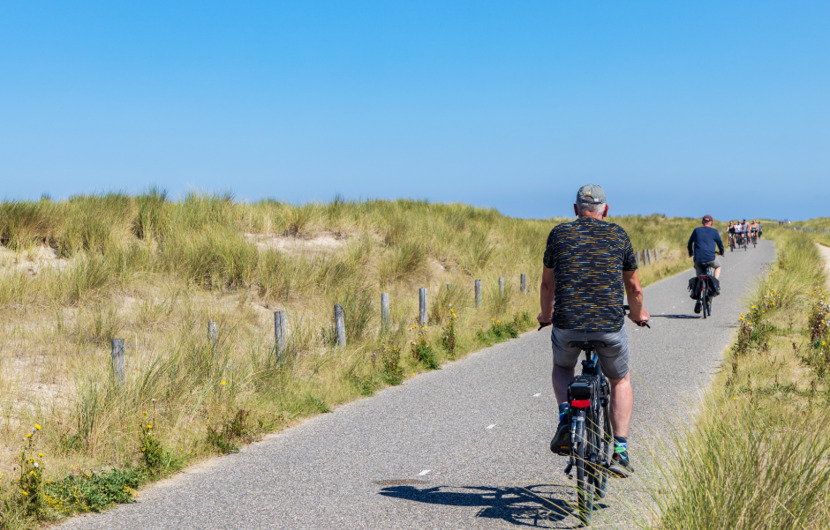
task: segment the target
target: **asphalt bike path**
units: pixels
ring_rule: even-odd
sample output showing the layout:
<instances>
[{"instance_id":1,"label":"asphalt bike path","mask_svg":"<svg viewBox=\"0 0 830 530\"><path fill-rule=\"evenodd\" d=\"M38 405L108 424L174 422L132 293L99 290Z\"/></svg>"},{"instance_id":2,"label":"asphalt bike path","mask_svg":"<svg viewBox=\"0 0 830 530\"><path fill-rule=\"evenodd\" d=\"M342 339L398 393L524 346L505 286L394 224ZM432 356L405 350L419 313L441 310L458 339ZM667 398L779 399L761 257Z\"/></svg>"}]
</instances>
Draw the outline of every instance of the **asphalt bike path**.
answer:
<instances>
[{"instance_id":1,"label":"asphalt bike path","mask_svg":"<svg viewBox=\"0 0 830 530\"><path fill-rule=\"evenodd\" d=\"M123 505L105 513L78 517L62 525L67 528L493 528L512 527L569 528L580 526L572 507L576 500L573 484L563 473L567 458L550 454L548 446L558 420L551 385L550 327L489 348L342 407L242 449L240 453L217 458L146 489L135 504ZM712 316L704 320L695 315L686 287L692 269L645 288L645 306L652 314L651 330L626 322L631 344L635 410L629 445L638 479L612 480L608 495L594 515L595 526L629 526L643 506L632 492L643 494L650 477L649 453L666 441L673 429L688 422L688 412L698 401L730 342L747 297L766 265L775 258L774 244L763 239L755 250L728 252L723 259L722 294L714 300Z\"/></svg>"}]
</instances>

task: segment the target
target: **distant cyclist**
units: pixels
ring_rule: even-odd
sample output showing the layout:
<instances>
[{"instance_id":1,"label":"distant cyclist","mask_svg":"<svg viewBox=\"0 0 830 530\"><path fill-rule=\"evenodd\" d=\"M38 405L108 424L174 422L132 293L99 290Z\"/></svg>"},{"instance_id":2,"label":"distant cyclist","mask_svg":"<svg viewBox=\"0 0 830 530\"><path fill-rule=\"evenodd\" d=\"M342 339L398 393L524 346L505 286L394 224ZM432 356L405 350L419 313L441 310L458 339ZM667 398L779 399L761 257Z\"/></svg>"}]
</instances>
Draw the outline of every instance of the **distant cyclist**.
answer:
<instances>
[{"instance_id":1,"label":"distant cyclist","mask_svg":"<svg viewBox=\"0 0 830 530\"><path fill-rule=\"evenodd\" d=\"M703 216L702 221L702 226L695 228L691 235L687 245L689 256L694 258L694 267L698 276L706 274L708 266L714 268L714 278L719 279L721 268L721 264L717 259L716 252L722 256L724 253L724 247L718 231L712 227L713 219L709 214ZM700 312L700 301L695 306L695 313Z\"/></svg>"},{"instance_id":2,"label":"distant cyclist","mask_svg":"<svg viewBox=\"0 0 830 530\"><path fill-rule=\"evenodd\" d=\"M550 447L554 453L567 454L570 446L568 387L574 375L581 349L568 346L570 341L597 340L605 342L607 346L597 350L602 369L611 384L611 421L615 436L615 455L610 471L617 476L628 477L633 471L627 450L627 440L633 407L633 395L629 371L629 345L624 323L623 290L627 295L631 320L639 323L649 320L649 314L643 307L643 295L632 245L625 231L618 225L602 221L609 211L604 191L598 185L586 185L578 190L574 211L578 218L574 221L555 226L548 235L540 292L541 311L536 319L542 324L553 323L552 336L553 363L552 380L555 396L559 405L560 421Z\"/></svg>"},{"instance_id":3,"label":"distant cyclist","mask_svg":"<svg viewBox=\"0 0 830 530\"><path fill-rule=\"evenodd\" d=\"M730 243L730 247L734 247L737 243L736 238L736 226L733 221L730 221L728 227L727 232Z\"/></svg>"},{"instance_id":4,"label":"distant cyclist","mask_svg":"<svg viewBox=\"0 0 830 530\"><path fill-rule=\"evenodd\" d=\"M760 229L757 220L753 220L749 227L750 234L754 242L755 240L757 243L757 239L759 235L759 231Z\"/></svg>"}]
</instances>

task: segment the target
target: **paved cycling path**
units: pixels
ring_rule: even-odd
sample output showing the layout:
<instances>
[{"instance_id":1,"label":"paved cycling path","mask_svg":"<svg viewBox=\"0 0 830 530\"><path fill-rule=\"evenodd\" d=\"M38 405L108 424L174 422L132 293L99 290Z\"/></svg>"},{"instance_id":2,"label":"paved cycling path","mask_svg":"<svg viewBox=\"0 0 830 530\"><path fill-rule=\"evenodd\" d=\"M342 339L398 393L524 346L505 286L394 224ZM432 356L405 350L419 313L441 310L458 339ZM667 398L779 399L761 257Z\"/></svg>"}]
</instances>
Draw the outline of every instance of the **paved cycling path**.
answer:
<instances>
[{"instance_id":1,"label":"paved cycling path","mask_svg":"<svg viewBox=\"0 0 830 530\"><path fill-rule=\"evenodd\" d=\"M555 406L549 380L550 366L549 332L531 332L381 392L373 397L352 403L225 457L219 458L146 490L136 504L121 506L109 512L70 520L66 528L494 528L514 526L570 528L578 525L569 506L575 496L562 472L566 459L550 455L548 445L555 426ZM684 424L686 406L697 398L715 372L755 278L774 257L774 244L764 239L756 249L726 253L722 278L722 295L714 301L713 316L705 321L695 317L685 286L691 270L646 288L645 303L653 317L651 330L628 326L634 355L635 414L630 442L639 477L648 476L645 441L665 436L667 424ZM643 479L613 480L606 507L595 513L595 523L616 527L630 522L631 496L619 492L642 487Z\"/></svg>"}]
</instances>

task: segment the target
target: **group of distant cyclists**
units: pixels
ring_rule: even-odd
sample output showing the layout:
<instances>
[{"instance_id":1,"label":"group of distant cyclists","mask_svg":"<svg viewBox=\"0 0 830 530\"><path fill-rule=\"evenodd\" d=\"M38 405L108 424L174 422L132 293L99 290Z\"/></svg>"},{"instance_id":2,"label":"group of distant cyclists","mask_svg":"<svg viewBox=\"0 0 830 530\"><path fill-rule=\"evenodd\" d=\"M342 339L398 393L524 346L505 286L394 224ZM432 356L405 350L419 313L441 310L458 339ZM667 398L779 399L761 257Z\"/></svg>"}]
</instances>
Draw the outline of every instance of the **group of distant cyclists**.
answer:
<instances>
[{"instance_id":1,"label":"group of distant cyclists","mask_svg":"<svg viewBox=\"0 0 830 530\"><path fill-rule=\"evenodd\" d=\"M730 250L734 250L735 247L747 247L749 243L756 244L762 235L762 227L760 222L753 220L750 224L744 219L741 221L730 221L727 230L729 241Z\"/></svg>"}]
</instances>

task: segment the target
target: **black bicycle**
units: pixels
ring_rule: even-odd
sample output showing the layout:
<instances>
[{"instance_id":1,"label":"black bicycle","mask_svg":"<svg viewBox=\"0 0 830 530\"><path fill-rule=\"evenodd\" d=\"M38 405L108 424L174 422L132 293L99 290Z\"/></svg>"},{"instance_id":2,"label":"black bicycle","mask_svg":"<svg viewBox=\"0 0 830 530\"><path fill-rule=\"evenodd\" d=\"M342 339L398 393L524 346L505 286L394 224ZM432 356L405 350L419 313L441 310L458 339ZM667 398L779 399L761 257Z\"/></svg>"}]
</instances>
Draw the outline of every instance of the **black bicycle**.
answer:
<instances>
[{"instance_id":1,"label":"black bicycle","mask_svg":"<svg viewBox=\"0 0 830 530\"><path fill-rule=\"evenodd\" d=\"M568 388L568 400L570 407L571 442L568 462L564 473L573 479L573 469L576 468L577 509L579 517L583 524L588 525L594 508L594 498L604 498L607 490L607 483L614 450L613 431L610 419L610 408L611 398L609 381L603 373L599 364L596 350L607 345L601 341L586 340L582 341L569 342L569 346L581 349L586 356L582 363L582 372L571 381ZM650 327L646 320L637 324L641 326ZM625 305L623 311L628 312L629 306ZM540 330L551 324L542 324Z\"/></svg>"},{"instance_id":2,"label":"black bicycle","mask_svg":"<svg viewBox=\"0 0 830 530\"><path fill-rule=\"evenodd\" d=\"M711 314L712 299L717 295L711 290L714 282L710 281L715 279L713 274L715 269L711 266L707 266L705 273L697 276L698 286L699 284L700 294L696 303L700 303L700 307L703 320L712 315Z\"/></svg>"}]
</instances>

